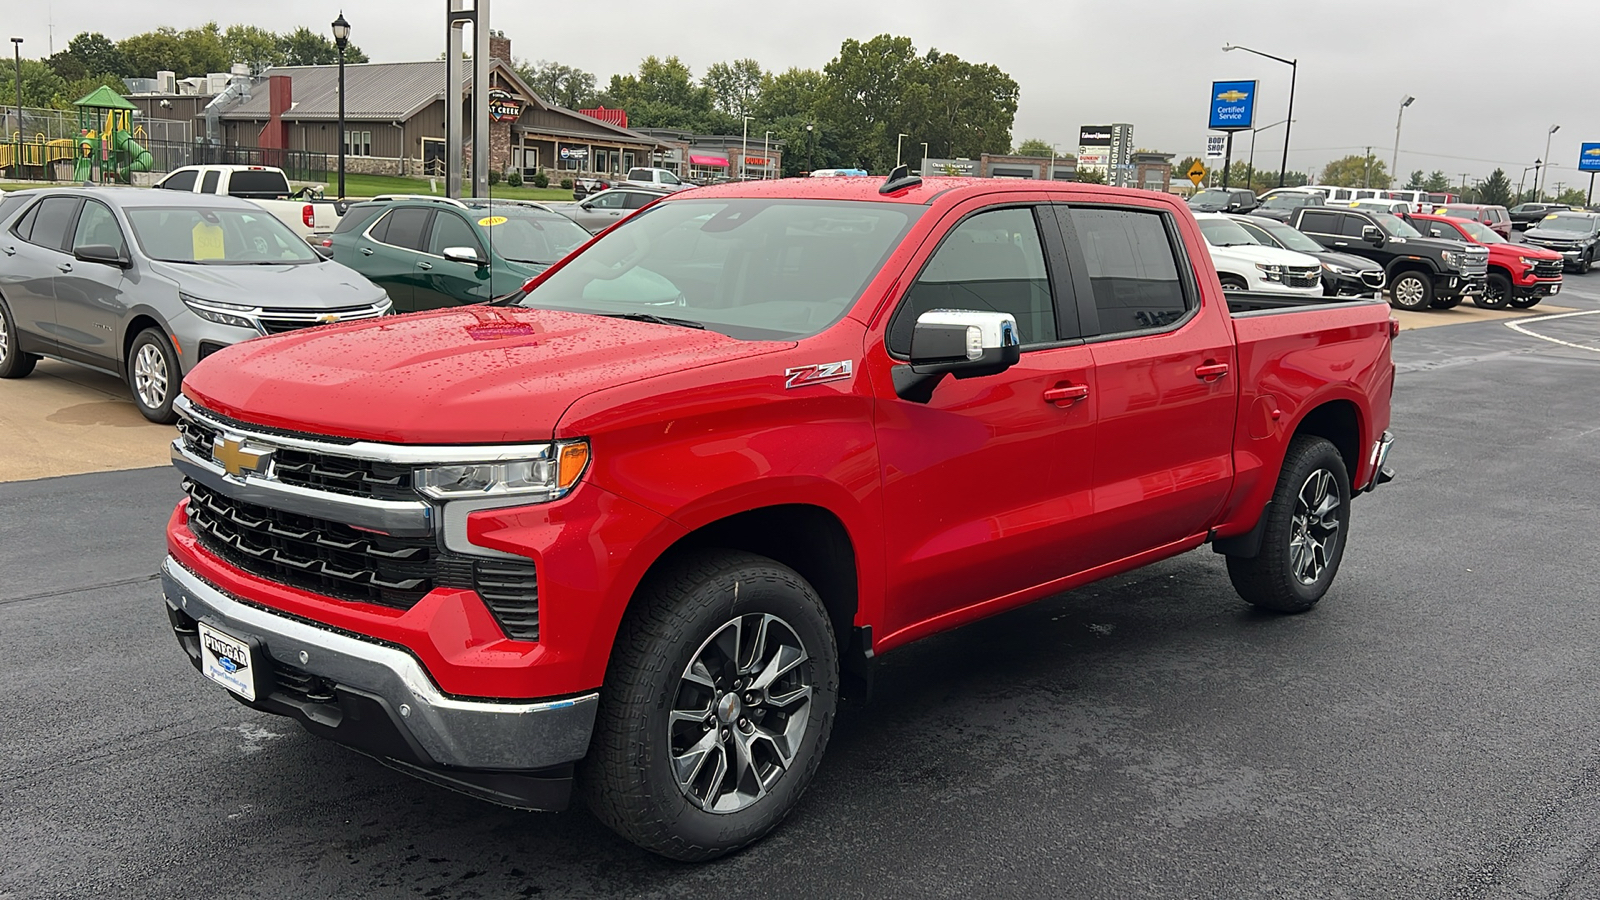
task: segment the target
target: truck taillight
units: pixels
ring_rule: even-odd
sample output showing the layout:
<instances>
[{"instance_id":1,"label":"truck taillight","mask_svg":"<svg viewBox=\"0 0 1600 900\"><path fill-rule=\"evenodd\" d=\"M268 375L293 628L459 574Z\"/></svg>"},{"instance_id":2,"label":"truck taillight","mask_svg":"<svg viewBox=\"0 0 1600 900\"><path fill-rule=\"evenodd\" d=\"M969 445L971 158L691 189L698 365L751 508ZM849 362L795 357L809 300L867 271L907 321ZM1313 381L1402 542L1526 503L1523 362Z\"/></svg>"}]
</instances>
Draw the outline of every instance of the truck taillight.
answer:
<instances>
[{"instance_id":1,"label":"truck taillight","mask_svg":"<svg viewBox=\"0 0 1600 900\"><path fill-rule=\"evenodd\" d=\"M320 243L321 246L325 248L331 248L332 244L331 237L323 239Z\"/></svg>"},{"instance_id":2,"label":"truck taillight","mask_svg":"<svg viewBox=\"0 0 1600 900\"><path fill-rule=\"evenodd\" d=\"M1393 316L1388 319L1389 329L1389 336L1393 339L1398 337L1401 329L1401 324L1399 320Z\"/></svg>"},{"instance_id":3,"label":"truck taillight","mask_svg":"<svg viewBox=\"0 0 1600 900\"><path fill-rule=\"evenodd\" d=\"M309 228L314 227L315 221L315 211L313 205L308 203L303 206L302 211L302 219L305 226Z\"/></svg>"}]
</instances>

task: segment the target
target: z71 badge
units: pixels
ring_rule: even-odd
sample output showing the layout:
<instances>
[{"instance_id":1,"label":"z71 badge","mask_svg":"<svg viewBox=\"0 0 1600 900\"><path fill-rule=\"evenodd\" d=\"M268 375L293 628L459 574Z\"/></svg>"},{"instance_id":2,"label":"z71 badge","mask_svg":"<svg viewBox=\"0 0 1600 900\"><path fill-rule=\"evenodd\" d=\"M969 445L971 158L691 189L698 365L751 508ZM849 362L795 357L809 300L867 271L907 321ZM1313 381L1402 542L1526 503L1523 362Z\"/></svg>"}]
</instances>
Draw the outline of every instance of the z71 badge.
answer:
<instances>
[{"instance_id":1,"label":"z71 badge","mask_svg":"<svg viewBox=\"0 0 1600 900\"><path fill-rule=\"evenodd\" d=\"M853 370L852 361L847 360L830 363L810 365L790 368L785 371L786 380L785 384L786 388L794 388L814 384L850 379Z\"/></svg>"}]
</instances>

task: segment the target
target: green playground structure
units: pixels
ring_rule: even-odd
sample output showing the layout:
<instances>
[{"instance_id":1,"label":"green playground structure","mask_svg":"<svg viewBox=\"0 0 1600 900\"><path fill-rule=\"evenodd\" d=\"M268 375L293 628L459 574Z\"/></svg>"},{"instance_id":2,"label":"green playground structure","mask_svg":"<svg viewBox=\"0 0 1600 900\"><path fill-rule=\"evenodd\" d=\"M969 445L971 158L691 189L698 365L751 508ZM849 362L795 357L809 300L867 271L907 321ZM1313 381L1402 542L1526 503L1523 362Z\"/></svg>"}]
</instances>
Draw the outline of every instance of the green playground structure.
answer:
<instances>
[{"instance_id":1,"label":"green playground structure","mask_svg":"<svg viewBox=\"0 0 1600 900\"><path fill-rule=\"evenodd\" d=\"M77 153L73 179L77 182L92 181L105 182L114 180L130 185L133 173L150 171L153 161L151 153L136 141L132 115L136 108L123 97L108 87L102 86L73 104L79 109L80 136L77 140Z\"/></svg>"}]
</instances>

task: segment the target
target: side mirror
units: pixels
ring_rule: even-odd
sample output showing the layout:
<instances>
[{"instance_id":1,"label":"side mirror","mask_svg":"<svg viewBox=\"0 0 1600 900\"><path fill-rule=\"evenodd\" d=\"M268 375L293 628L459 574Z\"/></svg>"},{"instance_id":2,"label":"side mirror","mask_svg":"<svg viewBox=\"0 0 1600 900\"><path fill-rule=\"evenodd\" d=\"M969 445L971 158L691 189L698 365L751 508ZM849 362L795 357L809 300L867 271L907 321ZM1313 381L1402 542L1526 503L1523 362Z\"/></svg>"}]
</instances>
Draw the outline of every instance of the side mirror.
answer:
<instances>
[{"instance_id":1,"label":"side mirror","mask_svg":"<svg viewBox=\"0 0 1600 900\"><path fill-rule=\"evenodd\" d=\"M74 248L74 258L80 261L103 264L125 269L131 267L131 260L123 256L118 248L108 245L97 244L93 245L85 245Z\"/></svg>"},{"instance_id":2,"label":"side mirror","mask_svg":"<svg viewBox=\"0 0 1600 900\"><path fill-rule=\"evenodd\" d=\"M1383 243L1383 235L1378 227L1371 225L1364 225L1361 234L1362 239L1370 243L1379 244Z\"/></svg>"},{"instance_id":3,"label":"side mirror","mask_svg":"<svg viewBox=\"0 0 1600 900\"><path fill-rule=\"evenodd\" d=\"M487 261L482 258L476 248L466 247L449 247L444 249L443 256L447 261L475 264L480 266L487 265Z\"/></svg>"},{"instance_id":4,"label":"side mirror","mask_svg":"<svg viewBox=\"0 0 1600 900\"><path fill-rule=\"evenodd\" d=\"M333 260L333 252L332 248L321 244L311 244L311 248L322 260Z\"/></svg>"},{"instance_id":5,"label":"side mirror","mask_svg":"<svg viewBox=\"0 0 1600 900\"><path fill-rule=\"evenodd\" d=\"M1020 336L1014 317L1006 313L962 310L931 310L920 314L913 331L909 364L897 366L892 371L897 395L908 402L929 403L935 387L947 373L961 379L998 374L1016 364L1020 358Z\"/></svg>"},{"instance_id":6,"label":"side mirror","mask_svg":"<svg viewBox=\"0 0 1600 900\"><path fill-rule=\"evenodd\" d=\"M593 202L586 201L579 204L580 208L587 211L594 208Z\"/></svg>"}]
</instances>

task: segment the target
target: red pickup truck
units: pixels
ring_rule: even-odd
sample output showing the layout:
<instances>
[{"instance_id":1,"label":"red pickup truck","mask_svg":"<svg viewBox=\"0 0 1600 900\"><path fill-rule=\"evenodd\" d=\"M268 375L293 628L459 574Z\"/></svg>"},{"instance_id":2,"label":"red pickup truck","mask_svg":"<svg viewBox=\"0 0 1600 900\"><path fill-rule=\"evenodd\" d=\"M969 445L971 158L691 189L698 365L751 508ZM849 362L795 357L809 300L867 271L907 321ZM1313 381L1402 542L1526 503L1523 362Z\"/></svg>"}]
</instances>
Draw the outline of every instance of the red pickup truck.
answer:
<instances>
[{"instance_id":1,"label":"red pickup truck","mask_svg":"<svg viewBox=\"0 0 1600 900\"><path fill-rule=\"evenodd\" d=\"M673 194L597 238L516 294L497 303L323 328L238 345L209 357L185 381L173 457L188 493L169 521L163 583L171 626L194 666L240 700L425 779L517 808L563 809L575 781L601 820L643 847L677 859L707 859L761 838L796 804L824 753L839 696L868 689L873 658L917 639L1211 543L1245 601L1273 611L1304 612L1325 596L1345 552L1352 498L1386 481L1395 324L1385 304L1223 294L1196 222L1177 198L1147 192L1020 181L918 179L899 173L889 180L817 179L736 183Z\"/></svg>"}]
</instances>

